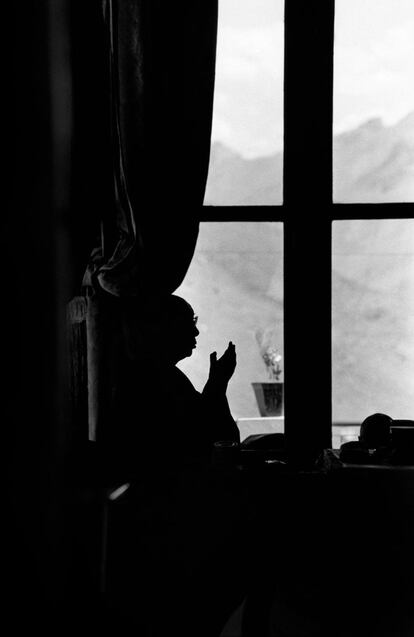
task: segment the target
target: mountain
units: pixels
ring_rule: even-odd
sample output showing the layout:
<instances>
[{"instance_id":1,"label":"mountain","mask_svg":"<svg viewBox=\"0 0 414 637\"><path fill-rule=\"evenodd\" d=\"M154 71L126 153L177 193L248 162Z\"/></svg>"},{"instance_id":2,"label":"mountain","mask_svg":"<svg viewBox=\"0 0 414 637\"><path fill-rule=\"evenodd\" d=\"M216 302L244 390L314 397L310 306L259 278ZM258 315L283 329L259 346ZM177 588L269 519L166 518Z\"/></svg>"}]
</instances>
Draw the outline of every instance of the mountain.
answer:
<instances>
[{"instance_id":1,"label":"mountain","mask_svg":"<svg viewBox=\"0 0 414 637\"><path fill-rule=\"evenodd\" d=\"M414 201L414 111L393 126L385 126L380 119L373 119L350 131L333 136L333 172L334 200L340 202L368 202L372 203ZM280 152L270 156L253 159L246 159L219 143L214 143L211 150L210 167L205 198L205 205L274 205L282 202L282 190L283 156Z\"/></svg>"},{"instance_id":2,"label":"mountain","mask_svg":"<svg viewBox=\"0 0 414 637\"><path fill-rule=\"evenodd\" d=\"M381 410L395 418L414 418L414 219L394 219L335 221L333 225L333 421L359 422L370 413ZM180 364L200 390L207 377L210 352L216 350L219 356L231 339L236 344L238 360L236 372L229 386L230 406L235 417L256 417L258 411L251 383L268 379L257 340L259 330L272 331L274 347L283 350L283 225L279 223L202 223L195 255L184 282L177 292L189 300L199 317L200 336L195 354ZM334 144L336 201L394 201L414 200L414 112L393 126L385 127L380 120L372 120L353 130L335 137ZM215 144L212 149L210 178L205 203L226 205L269 204L281 201L282 185L281 154L248 161L221 145Z\"/></svg>"},{"instance_id":3,"label":"mountain","mask_svg":"<svg viewBox=\"0 0 414 637\"><path fill-rule=\"evenodd\" d=\"M380 119L370 120L354 130L340 134L334 138L333 148L334 168L334 200L341 202L352 202L373 203L414 201L414 112L393 126L384 126Z\"/></svg>"},{"instance_id":4,"label":"mountain","mask_svg":"<svg viewBox=\"0 0 414 637\"><path fill-rule=\"evenodd\" d=\"M350 220L335 222L333 248L333 305L332 309L333 381L333 405L334 421L359 421L368 414L378 411L390 414L394 418L414 418L414 295L413 277L414 269L414 220Z\"/></svg>"},{"instance_id":5,"label":"mountain","mask_svg":"<svg viewBox=\"0 0 414 637\"><path fill-rule=\"evenodd\" d=\"M199 318L198 327L200 331L197 348L191 357L180 363L180 367L187 373L197 389L201 389L207 379L210 352L215 351L221 356L230 340L236 344L238 364L228 392L232 412L235 417L255 417L259 415L251 383L255 381L267 381L266 369L261 357L257 337L260 330L273 337L274 345L283 350L283 232L281 223L239 222L222 224L209 222L202 224L195 254L185 280L176 292L190 302Z\"/></svg>"},{"instance_id":6,"label":"mountain","mask_svg":"<svg viewBox=\"0 0 414 637\"><path fill-rule=\"evenodd\" d=\"M396 418L414 418L414 220L337 220L333 226L333 333L333 420L340 422L359 422L370 413L382 411ZM184 282L177 292L189 300L199 317L198 345L193 355L180 364L198 389L202 388L207 378L210 352L216 350L220 356L231 339L237 346L238 365L229 387L230 406L235 417L256 417L258 412L251 383L268 379L256 337L261 330L271 332L274 347L283 350L283 224L254 222L210 223L202 224L195 254Z\"/></svg>"},{"instance_id":7,"label":"mountain","mask_svg":"<svg viewBox=\"0 0 414 637\"><path fill-rule=\"evenodd\" d=\"M265 157L253 159L246 159L219 143L213 143L211 151L209 174L204 203L208 205L270 205L282 202L282 164L283 158L281 153Z\"/></svg>"}]
</instances>

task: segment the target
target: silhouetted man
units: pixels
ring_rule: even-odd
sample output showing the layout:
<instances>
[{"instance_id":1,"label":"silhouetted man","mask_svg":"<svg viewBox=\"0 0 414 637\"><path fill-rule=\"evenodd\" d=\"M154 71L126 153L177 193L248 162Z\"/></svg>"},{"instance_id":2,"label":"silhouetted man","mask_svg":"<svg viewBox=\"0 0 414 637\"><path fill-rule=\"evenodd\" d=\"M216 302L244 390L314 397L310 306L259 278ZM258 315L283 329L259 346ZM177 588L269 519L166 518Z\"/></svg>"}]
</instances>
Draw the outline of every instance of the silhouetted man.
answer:
<instances>
[{"instance_id":1,"label":"silhouetted man","mask_svg":"<svg viewBox=\"0 0 414 637\"><path fill-rule=\"evenodd\" d=\"M123 466L132 476L140 475L149 464L162 470L163 466L210 461L214 442L220 440L231 440L239 443L239 431L230 411L226 395L227 387L236 367L236 357L235 346L230 342L224 354L218 359L215 351L210 356L210 369L208 379L202 393L196 390L186 375L176 366L179 361L191 355L196 345L196 339L199 334L193 308L180 296L172 295L143 305L137 298L124 301L123 316L124 355L121 360L121 368L114 396L110 438L117 449Z\"/></svg>"},{"instance_id":2,"label":"silhouetted man","mask_svg":"<svg viewBox=\"0 0 414 637\"><path fill-rule=\"evenodd\" d=\"M238 471L214 466L211 461L214 442L220 440L239 442L239 431L231 415L226 396L227 385L236 367L235 347L231 342L220 359L214 351L210 356L210 369L208 379L202 392L197 391L183 372L176 366L177 362L192 354L199 333L193 309L183 298L172 295L166 298L143 305L137 300L126 300L123 309L123 330L125 351L114 399L114 407L108 444L110 456L117 459L117 476L131 482L124 521L119 522L120 538L113 540L116 571L114 586L122 614L130 615L135 626L144 635L163 637L167 634L218 636L230 612L242 601L245 590L246 565L238 557L249 533L249 512Z\"/></svg>"}]
</instances>

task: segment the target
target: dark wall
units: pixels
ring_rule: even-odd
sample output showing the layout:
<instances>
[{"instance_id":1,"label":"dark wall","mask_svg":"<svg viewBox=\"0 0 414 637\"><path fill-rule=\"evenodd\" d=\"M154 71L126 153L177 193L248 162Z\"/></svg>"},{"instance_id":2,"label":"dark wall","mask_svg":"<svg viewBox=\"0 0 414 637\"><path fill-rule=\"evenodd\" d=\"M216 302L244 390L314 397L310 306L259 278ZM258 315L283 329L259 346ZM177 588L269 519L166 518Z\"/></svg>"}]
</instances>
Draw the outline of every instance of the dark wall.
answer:
<instances>
[{"instance_id":1,"label":"dark wall","mask_svg":"<svg viewBox=\"0 0 414 637\"><path fill-rule=\"evenodd\" d=\"M38 625L44 632L53 628L52 609L63 596L65 565L61 480L61 460L70 439L65 416L65 305L72 281L70 219L68 202L71 125L71 91L68 31L68 2L64 0L38 2L34 0L9 4L4 8L3 23L10 37L10 54L6 59L11 80L7 83L6 102L10 109L5 120L7 169L6 204L2 211L1 251L3 264L1 325L2 333L3 396L0 405L3 436L2 458L6 471L6 485L3 511L6 531L5 554L2 568L7 597L5 607L16 631Z\"/></svg>"}]
</instances>

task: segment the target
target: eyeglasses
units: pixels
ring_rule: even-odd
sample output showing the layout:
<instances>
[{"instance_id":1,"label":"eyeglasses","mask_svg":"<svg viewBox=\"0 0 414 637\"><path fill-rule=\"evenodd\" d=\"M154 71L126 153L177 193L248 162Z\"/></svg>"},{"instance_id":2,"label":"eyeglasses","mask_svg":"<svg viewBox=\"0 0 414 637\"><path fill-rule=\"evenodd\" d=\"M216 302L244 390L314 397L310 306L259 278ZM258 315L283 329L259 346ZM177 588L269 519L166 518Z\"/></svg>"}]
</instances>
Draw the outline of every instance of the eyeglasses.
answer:
<instances>
[{"instance_id":1,"label":"eyeglasses","mask_svg":"<svg viewBox=\"0 0 414 637\"><path fill-rule=\"evenodd\" d=\"M170 318L170 324L176 326L180 326L184 327L189 325L191 321L194 327L195 326L197 325L198 321L198 316L192 315L194 316L190 316L189 313L185 313L187 314L181 313L183 314L177 314L177 315Z\"/></svg>"}]
</instances>

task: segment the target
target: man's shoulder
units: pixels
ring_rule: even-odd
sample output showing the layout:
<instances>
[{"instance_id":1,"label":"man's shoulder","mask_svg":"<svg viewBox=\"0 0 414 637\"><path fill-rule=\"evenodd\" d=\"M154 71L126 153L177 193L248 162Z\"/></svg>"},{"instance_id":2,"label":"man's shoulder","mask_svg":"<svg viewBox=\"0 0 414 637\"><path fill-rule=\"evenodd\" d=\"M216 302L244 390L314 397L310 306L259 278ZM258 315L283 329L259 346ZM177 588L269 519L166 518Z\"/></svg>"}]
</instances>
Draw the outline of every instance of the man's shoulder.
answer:
<instances>
[{"instance_id":1,"label":"man's shoulder","mask_svg":"<svg viewBox=\"0 0 414 637\"><path fill-rule=\"evenodd\" d=\"M174 366L173 370L171 370L171 378L172 382L176 384L177 388L181 388L183 392L184 391L192 394L195 396L201 396L200 392L198 392L191 381L185 373L178 367Z\"/></svg>"}]
</instances>

